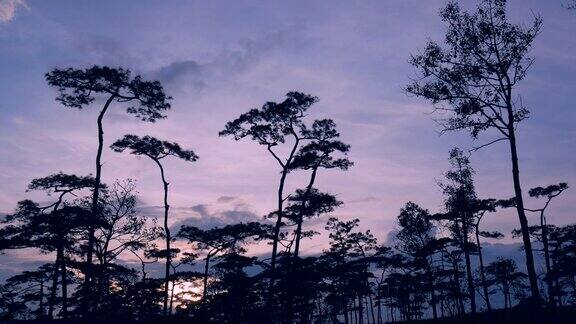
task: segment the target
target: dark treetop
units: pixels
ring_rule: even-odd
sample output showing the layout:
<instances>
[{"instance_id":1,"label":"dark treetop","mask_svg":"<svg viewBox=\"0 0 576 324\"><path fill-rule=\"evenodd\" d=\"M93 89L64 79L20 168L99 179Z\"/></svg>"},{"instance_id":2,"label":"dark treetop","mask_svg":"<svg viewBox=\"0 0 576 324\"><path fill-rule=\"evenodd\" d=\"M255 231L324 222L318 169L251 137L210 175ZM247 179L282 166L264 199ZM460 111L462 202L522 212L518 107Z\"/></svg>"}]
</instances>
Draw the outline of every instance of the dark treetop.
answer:
<instances>
[{"instance_id":1,"label":"dark treetop","mask_svg":"<svg viewBox=\"0 0 576 324\"><path fill-rule=\"evenodd\" d=\"M159 160L165 157L170 156L177 157L186 161L195 162L199 157L191 150L185 150L181 148L179 144L173 142L163 141L150 136L139 137L135 135L125 135L123 138L118 140L111 145L112 150L118 152L122 152L127 149L129 149L131 154L138 155L144 155L149 157L154 160Z\"/></svg>"},{"instance_id":2,"label":"dark treetop","mask_svg":"<svg viewBox=\"0 0 576 324\"><path fill-rule=\"evenodd\" d=\"M82 109L94 101L97 94L105 95L118 102L129 102L134 103L127 108L127 112L144 121L154 122L155 120L165 118L164 112L171 108L169 101L171 97L166 96L162 86L159 81L143 81L140 75L131 78L131 73L128 69L103 67L95 65L84 70L71 68L61 69L55 69L45 75L48 84L58 88L59 94L56 100L60 102L65 106Z\"/></svg>"}]
</instances>

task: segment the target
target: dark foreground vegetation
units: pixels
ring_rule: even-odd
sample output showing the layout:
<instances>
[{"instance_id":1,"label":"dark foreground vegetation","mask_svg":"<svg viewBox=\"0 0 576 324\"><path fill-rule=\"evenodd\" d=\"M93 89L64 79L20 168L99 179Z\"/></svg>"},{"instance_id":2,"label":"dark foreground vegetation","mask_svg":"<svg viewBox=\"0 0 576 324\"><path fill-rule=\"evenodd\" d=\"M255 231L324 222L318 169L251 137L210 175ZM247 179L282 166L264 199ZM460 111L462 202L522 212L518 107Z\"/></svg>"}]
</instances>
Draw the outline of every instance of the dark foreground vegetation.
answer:
<instances>
[{"instance_id":1,"label":"dark foreground vegetation","mask_svg":"<svg viewBox=\"0 0 576 324\"><path fill-rule=\"evenodd\" d=\"M408 201L397 215L397 227L389 243L378 242L372 232L359 230L359 219L341 221L331 216L324 227L329 236L329 246L318 256L301 256L301 242L319 234L309 229L309 220L332 212L342 204L335 195L317 190L317 174L332 170L345 171L354 165L348 158L350 146L340 141L336 124L330 119L309 120L308 112L319 98L300 92L289 92L282 102L268 102L241 115L224 125L220 136L253 141L276 162L279 171L275 196L276 208L259 222L246 222L211 228L188 226L170 228L169 181L178 181L162 163L170 158L193 164L200 156L176 143L148 136L126 135L111 144L112 151L145 157L159 172L158 186L163 189L163 212L159 222L139 214L135 181L129 179L109 184L102 182L104 143L104 121L109 111L125 108L126 113L148 123L165 118L171 103L159 81L147 81L123 69L104 67L54 69L46 74L46 81L58 91L57 99L63 106L77 109L100 108L94 175L76 175L59 172L31 181L28 190L44 191L53 202L45 205L29 200L18 201L15 211L3 218L0 230L0 251L25 249L50 256L53 261L13 276L0 286L0 319L5 322L108 323L375 323L419 321L437 323L570 323L576 316L576 225L554 226L548 220L547 208L569 187L566 183L548 184L522 191L516 125L530 116L515 90L533 63L528 53L542 23L537 17L527 26L508 23L503 0L483 0L473 14L461 10L457 3L449 3L440 13L447 27L444 43L430 42L410 60L419 76L405 88L407 93L429 100L442 113L442 131L465 131L475 139L484 133L496 138L469 151L455 148L448 153L449 164L439 185L445 197L443 210L432 211ZM514 190L510 197L478 197L475 189L471 153L499 142L507 143ZM520 227L511 234L521 239L526 263L520 266L512 259L500 258L487 263L483 254L483 241L501 239L506 233L485 230L482 221L509 208L516 211ZM293 193L284 189L295 173L307 174L307 181ZM249 255L249 246L270 244L271 253L260 258ZM537 213L540 223L528 224L527 213ZM534 258L544 259L544 272L538 273ZM162 277L150 271L155 263L162 264ZM526 208L526 199L542 206L535 209Z\"/></svg>"},{"instance_id":2,"label":"dark foreground vegetation","mask_svg":"<svg viewBox=\"0 0 576 324\"><path fill-rule=\"evenodd\" d=\"M530 311L523 307L517 307L512 309L499 309L488 312L482 312L474 316L467 314L460 316L440 318L436 320L432 319L421 320L417 320L406 322L397 322L395 323L448 324L470 323L483 324L533 324L546 323L569 324L573 323L576 316L576 308L572 307L564 307L553 309L541 309L534 311ZM87 324L110 323L145 324L150 323L160 324L165 323L175 324L203 323L187 316L172 315L168 320L164 317L151 317L147 319L135 320L130 318L106 317L86 319L69 319L67 320L57 319L50 321L50 323L59 324ZM14 323L39 324L46 323L46 320L40 320L30 320L14 321Z\"/></svg>"}]
</instances>

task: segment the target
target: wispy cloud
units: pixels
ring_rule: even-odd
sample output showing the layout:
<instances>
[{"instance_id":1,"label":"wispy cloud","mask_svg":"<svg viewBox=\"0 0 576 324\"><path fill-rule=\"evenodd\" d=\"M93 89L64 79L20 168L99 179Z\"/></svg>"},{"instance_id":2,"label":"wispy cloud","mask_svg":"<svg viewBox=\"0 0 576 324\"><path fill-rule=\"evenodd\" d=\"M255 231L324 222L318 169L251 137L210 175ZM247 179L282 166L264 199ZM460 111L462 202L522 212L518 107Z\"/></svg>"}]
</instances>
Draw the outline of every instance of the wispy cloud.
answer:
<instances>
[{"instance_id":1,"label":"wispy cloud","mask_svg":"<svg viewBox=\"0 0 576 324\"><path fill-rule=\"evenodd\" d=\"M189 58L175 60L151 72L151 77L161 81L170 88L176 87L176 92L191 92L195 94L209 86L215 87L233 79L240 74L247 71L259 63L267 53L293 42L294 31L298 28L294 25L290 25L285 28L267 32L262 35L240 39L227 45L220 51L207 60L200 60Z\"/></svg>"},{"instance_id":2,"label":"wispy cloud","mask_svg":"<svg viewBox=\"0 0 576 324\"><path fill-rule=\"evenodd\" d=\"M18 8L21 7L28 8L28 7L24 0L0 0L0 22L5 23L10 22L14 17Z\"/></svg>"}]
</instances>

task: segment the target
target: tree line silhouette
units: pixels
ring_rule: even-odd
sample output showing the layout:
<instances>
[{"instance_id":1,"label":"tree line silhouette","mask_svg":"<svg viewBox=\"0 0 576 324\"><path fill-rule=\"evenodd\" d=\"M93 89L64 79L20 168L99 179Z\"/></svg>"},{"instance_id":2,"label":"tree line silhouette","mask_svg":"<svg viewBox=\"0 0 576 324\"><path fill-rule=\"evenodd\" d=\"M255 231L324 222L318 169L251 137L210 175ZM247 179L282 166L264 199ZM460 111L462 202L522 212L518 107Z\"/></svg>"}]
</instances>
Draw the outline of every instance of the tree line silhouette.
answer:
<instances>
[{"instance_id":1,"label":"tree line silhouette","mask_svg":"<svg viewBox=\"0 0 576 324\"><path fill-rule=\"evenodd\" d=\"M484 132L497 137L468 151L454 147L449 153L449 167L438 185L444 196L444 209L434 212L409 201L399 211L395 229L387 242L379 242L371 231L359 231L359 219L343 220L330 216L324 228L330 244L319 254L301 256L301 241L320 234L310 228L310 220L328 215L343 204L335 195L317 189L318 173L330 169L345 171L354 166L348 155L351 146L341 141L337 126L332 119L309 120L308 112L319 99L303 92L288 92L281 102L268 102L241 115L225 124L219 136L256 142L279 166L274 209L259 222L236 223L206 229L187 224L170 232L169 176L162 159L172 157L194 163L200 156L176 143L148 136L126 135L111 144L111 151L148 157L158 167L164 195L162 225L138 212L136 182L130 179L107 184L102 181L104 145L104 118L110 110L126 109L126 113L146 123L166 118L172 102L159 81L148 81L126 69L105 67L53 69L45 75L47 83L57 90L57 102L74 109L100 108L97 120L98 138L94 175L77 175L60 172L32 180L27 190L42 191L54 202L45 205L29 200L19 201L14 212L4 216L0 230L0 251L31 249L52 257L52 261L8 278L0 287L0 319L46 321L60 319L147 321L158 319L204 323L377 323L449 318L481 319L482 314L495 313L500 303L505 310L521 304L529 311L565 309L576 302L576 225L556 226L548 223L548 208L569 186L564 183L532 188L527 195L540 202L541 208L527 209L521 184L516 126L530 114L519 98L516 85L524 79L533 61L528 52L543 23L537 16L529 27L509 23L504 0L483 0L474 13L465 11L452 1L440 11L447 28L443 43L429 42L423 50L409 59L418 75L405 88L406 93L429 100L440 114L442 131L467 131L475 140ZM471 153L499 142L508 143L514 191L513 197L478 197L475 188L475 173L470 160ZM506 234L485 230L482 221L511 207L517 212L520 227L510 235L521 238L527 270L523 273L513 259L501 258L486 264L482 239L502 239ZM286 192L286 182L297 172L307 174L306 182L294 192ZM247 252L253 244L270 244L270 256L252 256ZM542 254L545 270L537 274L534 252ZM149 275L154 264L163 265L163 277ZM540 224L529 225L527 213L536 213ZM130 268L127 258L137 260L140 269Z\"/></svg>"}]
</instances>

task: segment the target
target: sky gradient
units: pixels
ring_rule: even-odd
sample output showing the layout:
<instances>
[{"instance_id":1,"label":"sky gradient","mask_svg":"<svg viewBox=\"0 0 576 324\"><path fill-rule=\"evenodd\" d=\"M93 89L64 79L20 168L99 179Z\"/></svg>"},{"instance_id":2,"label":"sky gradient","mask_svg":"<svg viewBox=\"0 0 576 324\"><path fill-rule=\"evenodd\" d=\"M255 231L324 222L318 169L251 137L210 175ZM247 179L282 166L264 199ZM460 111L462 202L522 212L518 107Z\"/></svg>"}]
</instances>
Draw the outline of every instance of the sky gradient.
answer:
<instances>
[{"instance_id":1,"label":"sky gradient","mask_svg":"<svg viewBox=\"0 0 576 324\"><path fill-rule=\"evenodd\" d=\"M386 240L401 206L410 200L434 212L442 210L442 196L437 184L448 167L448 152L454 145L467 149L495 138L487 134L475 143L463 132L439 136L429 103L407 96L402 90L414 73L407 59L430 39L442 41L444 29L437 12L445 2L408 0L348 2L342 1L82 1L0 0L0 212L7 213L14 209L17 201L25 198L46 199L42 194L24 192L30 180L60 171L82 175L94 172L94 159L97 145L96 117L101 101L82 111L61 106L54 100L56 93L44 82L43 74L56 67L86 67L94 64L125 67L147 78L160 80L174 100L167 119L149 125L127 115L121 107L112 107L105 121L104 182L127 178L137 179L142 212L154 216L161 216L162 188L157 168L150 160L113 152L106 147L126 133L156 136L194 150L201 158L195 163L166 159L173 226L184 222L204 226L254 220L273 210L279 169L274 160L256 143L217 137L226 122L251 108L260 106L267 101L280 101L288 90L302 91L319 97L321 101L311 108L308 120L331 117L337 123L343 141L350 144L354 167L346 172L321 172L317 181L318 188L335 194L346 204L333 214L343 219L360 218L362 229L370 229L379 239ZM521 177L525 193L531 187L566 182L576 187L576 111L573 104L576 85L576 14L562 8L561 1L511 0L509 6L511 21L529 24L535 14L542 16L544 24L531 52L537 61L517 91L532 116L518 128ZM503 142L472 154L471 161L477 172L477 190L480 197L509 198L513 193L508 147ZM571 188L550 206L549 223L565 224L574 222L573 206L576 202L576 190ZM500 212L486 217L484 229L508 233L519 224L514 212ZM325 239L303 242L304 253L314 253L324 247ZM305 185L301 174L289 179L289 191ZM327 216L311 222L311 228L322 228ZM528 199L529 208L539 208L540 202ZM461 1L464 8L472 8L476 1Z\"/></svg>"}]
</instances>

